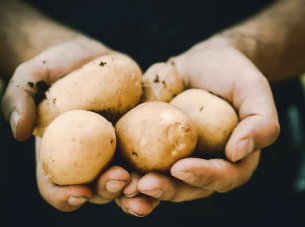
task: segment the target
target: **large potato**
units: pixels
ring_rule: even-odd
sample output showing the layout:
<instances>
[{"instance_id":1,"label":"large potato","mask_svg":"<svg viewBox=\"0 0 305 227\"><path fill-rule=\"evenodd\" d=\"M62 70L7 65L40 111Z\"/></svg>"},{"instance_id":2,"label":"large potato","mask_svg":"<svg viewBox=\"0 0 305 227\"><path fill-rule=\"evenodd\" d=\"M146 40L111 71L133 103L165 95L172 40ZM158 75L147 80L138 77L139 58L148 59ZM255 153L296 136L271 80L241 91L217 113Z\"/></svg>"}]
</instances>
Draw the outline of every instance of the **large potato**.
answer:
<instances>
[{"instance_id":1,"label":"large potato","mask_svg":"<svg viewBox=\"0 0 305 227\"><path fill-rule=\"evenodd\" d=\"M37 109L38 120L37 125L34 131L34 135L42 136L45 129L55 118L66 111L79 109L96 111L110 121L114 122L125 113L137 105L140 100L142 90L141 83L142 72L138 65L132 60L124 55L111 55L103 56L88 63L79 69L73 72L54 83L50 89L46 93L46 99L41 102Z\"/></svg>"},{"instance_id":2,"label":"large potato","mask_svg":"<svg viewBox=\"0 0 305 227\"><path fill-rule=\"evenodd\" d=\"M43 135L41 145L39 152L39 159L42 164L43 169L49 179L59 185L67 185L86 184L92 182L100 172L104 170L110 163L114 155L116 146L116 139L114 126L103 117L96 113L83 110L73 110L65 113L56 118L49 126Z\"/></svg>"},{"instance_id":3,"label":"large potato","mask_svg":"<svg viewBox=\"0 0 305 227\"><path fill-rule=\"evenodd\" d=\"M149 68L144 74L142 79L143 85L143 93L141 99L141 103L151 101L157 101L170 102L177 94L181 93L184 89L184 85L183 81L175 68L172 64L168 63L156 63Z\"/></svg>"},{"instance_id":4,"label":"large potato","mask_svg":"<svg viewBox=\"0 0 305 227\"><path fill-rule=\"evenodd\" d=\"M210 154L217 153L223 151L230 136L232 132L238 124L239 120L235 111L231 105L222 99L206 91L198 89L190 89L183 92L173 99L170 103L171 104L179 108L189 115L195 123L197 127L198 137L198 143L195 152L203 154Z\"/></svg>"},{"instance_id":5,"label":"large potato","mask_svg":"<svg viewBox=\"0 0 305 227\"><path fill-rule=\"evenodd\" d=\"M196 127L193 121L181 110L167 103L161 102L147 102L136 107L123 116L117 123L115 127L117 135L117 148L124 160L132 167L136 170L142 173L145 173L153 171L160 172L169 172L170 168L175 162L192 154L196 146L198 135L197 137Z\"/></svg>"}]
</instances>

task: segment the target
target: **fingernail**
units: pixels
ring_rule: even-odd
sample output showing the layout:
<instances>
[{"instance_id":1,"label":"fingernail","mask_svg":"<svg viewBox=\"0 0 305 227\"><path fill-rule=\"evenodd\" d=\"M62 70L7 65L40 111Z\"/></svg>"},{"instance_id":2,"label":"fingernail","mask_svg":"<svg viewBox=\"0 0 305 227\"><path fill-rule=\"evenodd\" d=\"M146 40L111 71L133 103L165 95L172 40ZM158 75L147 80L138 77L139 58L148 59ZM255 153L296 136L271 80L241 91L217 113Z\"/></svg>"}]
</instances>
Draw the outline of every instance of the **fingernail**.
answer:
<instances>
[{"instance_id":1,"label":"fingernail","mask_svg":"<svg viewBox=\"0 0 305 227\"><path fill-rule=\"evenodd\" d=\"M126 184L128 182L124 181L112 180L108 180L106 183L106 187L107 191L115 193L121 191Z\"/></svg>"},{"instance_id":2,"label":"fingernail","mask_svg":"<svg viewBox=\"0 0 305 227\"><path fill-rule=\"evenodd\" d=\"M241 140L236 143L232 157L232 161L235 162L240 160L245 157L249 154L254 152L255 147L254 142L254 141L249 137Z\"/></svg>"},{"instance_id":3,"label":"fingernail","mask_svg":"<svg viewBox=\"0 0 305 227\"><path fill-rule=\"evenodd\" d=\"M135 193L128 195L129 194L125 194L125 197L130 198L135 196L140 192L135 192Z\"/></svg>"},{"instance_id":4,"label":"fingernail","mask_svg":"<svg viewBox=\"0 0 305 227\"><path fill-rule=\"evenodd\" d=\"M88 201L88 198L83 196L71 196L68 201L69 204L73 206L78 206L83 204Z\"/></svg>"},{"instance_id":5,"label":"fingernail","mask_svg":"<svg viewBox=\"0 0 305 227\"><path fill-rule=\"evenodd\" d=\"M14 111L11 116L10 119L10 123L12 131L14 138L16 138L16 134L18 122L20 118L20 116L18 112Z\"/></svg>"},{"instance_id":6,"label":"fingernail","mask_svg":"<svg viewBox=\"0 0 305 227\"><path fill-rule=\"evenodd\" d=\"M148 215L146 214L141 214L141 215L136 213L130 209L128 209L128 212L133 215L137 217L144 217Z\"/></svg>"},{"instance_id":7,"label":"fingernail","mask_svg":"<svg viewBox=\"0 0 305 227\"><path fill-rule=\"evenodd\" d=\"M163 192L163 190L161 189L154 189L156 190L145 191L141 191L141 193L151 196L157 198L162 196Z\"/></svg>"},{"instance_id":8,"label":"fingernail","mask_svg":"<svg viewBox=\"0 0 305 227\"><path fill-rule=\"evenodd\" d=\"M191 173L193 172L185 171L178 171L180 172L176 172L171 175L177 178L186 182L188 182L196 178L195 174Z\"/></svg>"}]
</instances>

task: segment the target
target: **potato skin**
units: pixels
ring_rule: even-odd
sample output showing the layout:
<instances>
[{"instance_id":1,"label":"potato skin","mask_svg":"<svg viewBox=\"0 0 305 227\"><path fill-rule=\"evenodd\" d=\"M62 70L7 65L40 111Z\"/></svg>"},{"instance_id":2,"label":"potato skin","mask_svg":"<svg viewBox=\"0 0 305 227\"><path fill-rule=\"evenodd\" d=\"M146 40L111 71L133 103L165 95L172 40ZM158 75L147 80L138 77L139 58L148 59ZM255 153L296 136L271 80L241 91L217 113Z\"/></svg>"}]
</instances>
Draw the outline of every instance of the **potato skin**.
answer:
<instances>
[{"instance_id":1,"label":"potato skin","mask_svg":"<svg viewBox=\"0 0 305 227\"><path fill-rule=\"evenodd\" d=\"M184 89L184 83L180 76L178 72L172 64L168 63L156 63L149 68L144 74L142 78L143 86L143 93L141 99L141 103L152 101L157 101L170 102L177 94L181 93Z\"/></svg>"},{"instance_id":2,"label":"potato skin","mask_svg":"<svg viewBox=\"0 0 305 227\"><path fill-rule=\"evenodd\" d=\"M195 152L201 154L214 154L218 153L223 152L228 141L233 131L237 125L239 121L238 117L235 111L231 105L224 100L204 90L196 89L190 89L183 92L173 99L170 103L171 104L179 108L188 114L195 123L197 127L198 137L198 143Z\"/></svg>"},{"instance_id":3,"label":"potato skin","mask_svg":"<svg viewBox=\"0 0 305 227\"><path fill-rule=\"evenodd\" d=\"M117 123L115 127L117 136L117 148L124 160L133 168L137 171L143 173L152 172L150 171L168 173L172 165L177 161L183 158L191 156L196 146L198 137L195 124L184 112L173 106L167 103L155 101L157 102L147 102L136 107L123 116Z\"/></svg>"},{"instance_id":4,"label":"potato skin","mask_svg":"<svg viewBox=\"0 0 305 227\"><path fill-rule=\"evenodd\" d=\"M68 185L87 184L93 181L98 175L102 171L109 165L114 155L116 146L116 139L114 126L103 117L93 112L82 110L73 110L65 113L56 118L49 126L43 136L39 153L39 160L41 163L44 171L49 179L53 182L59 185Z\"/></svg>"},{"instance_id":5,"label":"potato skin","mask_svg":"<svg viewBox=\"0 0 305 227\"><path fill-rule=\"evenodd\" d=\"M42 136L45 129L55 118L61 114L70 110L75 110L79 109L95 111L101 114L108 120L114 123L125 113L134 107L139 103L142 91L141 82L142 72L138 65L131 59L123 55L113 54L100 57L86 64L78 70L76 70L54 83L46 93L46 99L41 102L37 108L37 125L33 134L37 136Z\"/></svg>"}]
</instances>

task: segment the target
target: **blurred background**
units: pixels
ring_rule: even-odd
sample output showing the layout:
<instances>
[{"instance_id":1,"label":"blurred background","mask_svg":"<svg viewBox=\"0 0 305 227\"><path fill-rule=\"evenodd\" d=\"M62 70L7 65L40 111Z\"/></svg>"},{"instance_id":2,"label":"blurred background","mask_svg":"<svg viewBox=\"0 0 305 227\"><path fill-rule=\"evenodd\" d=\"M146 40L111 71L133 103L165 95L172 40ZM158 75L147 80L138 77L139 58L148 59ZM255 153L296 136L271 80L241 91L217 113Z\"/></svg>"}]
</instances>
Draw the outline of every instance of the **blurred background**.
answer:
<instances>
[{"instance_id":1,"label":"blurred background","mask_svg":"<svg viewBox=\"0 0 305 227\"><path fill-rule=\"evenodd\" d=\"M182 224L177 221L181 218L202 218L202 226L209 221L213 222L212 226L228 225L241 226L264 226L269 222L274 226L281 226L285 224L292 226L305 226L305 91L305 77L271 85L279 115L281 132L278 140L271 146L263 150L259 166L252 179L245 185L225 194L216 194L204 200L181 203L162 202L153 213L142 219L146 226L155 226L154 220L164 220L170 218L173 225ZM212 34L237 22L251 15L269 3L270 1L219 1L204 1L197 11L190 10L183 4L176 6L160 1L122 1L119 8L112 1L105 1L102 8L98 8L98 1L90 1L91 7L72 1L34 1L28 1L47 14L97 39L114 48L129 54L138 61L143 70L157 61L164 61L170 56L181 53L192 45L206 38ZM134 223L140 219L125 214L114 202L99 206L87 204L79 210L71 213L63 213L56 210L45 202L39 194L36 183L35 172L34 138L24 142L16 142L13 138L9 125L0 113L0 227L17 226L24 224L54 226L103 225L105 219L111 219L113 224L125 224ZM1 98L6 86L6 81L0 81ZM199 18L206 18L203 24L198 25ZM137 14L140 21L134 24L134 18Z\"/></svg>"}]
</instances>

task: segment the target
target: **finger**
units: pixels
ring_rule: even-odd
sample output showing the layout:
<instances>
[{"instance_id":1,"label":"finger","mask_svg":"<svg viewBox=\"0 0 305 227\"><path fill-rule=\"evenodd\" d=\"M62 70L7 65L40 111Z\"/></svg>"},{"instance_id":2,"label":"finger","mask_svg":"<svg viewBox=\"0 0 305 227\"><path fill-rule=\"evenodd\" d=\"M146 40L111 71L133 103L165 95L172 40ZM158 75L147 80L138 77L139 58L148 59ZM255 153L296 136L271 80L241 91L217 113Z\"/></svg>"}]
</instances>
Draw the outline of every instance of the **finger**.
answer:
<instances>
[{"instance_id":1,"label":"finger","mask_svg":"<svg viewBox=\"0 0 305 227\"><path fill-rule=\"evenodd\" d=\"M260 155L260 150L248 156L238 163L232 163L232 162L220 159L213 159L207 160L196 158L187 158L179 161L172 166L171 171L172 176L183 181L188 184L192 186L203 188L208 190L220 192L226 192L232 189L240 186L247 182L251 177L258 164Z\"/></svg>"},{"instance_id":2,"label":"finger","mask_svg":"<svg viewBox=\"0 0 305 227\"><path fill-rule=\"evenodd\" d=\"M138 190L142 193L162 201L166 201L179 202L193 200L207 197L214 192L200 188L191 186L183 182L172 177L157 173L149 173L142 177L138 184Z\"/></svg>"},{"instance_id":3,"label":"finger","mask_svg":"<svg viewBox=\"0 0 305 227\"><path fill-rule=\"evenodd\" d=\"M132 172L130 176L131 177L131 181L130 182L125 188L123 192L126 197L133 197L139 194L140 193L137 188L138 182L142 176L140 174L133 172Z\"/></svg>"},{"instance_id":4,"label":"finger","mask_svg":"<svg viewBox=\"0 0 305 227\"><path fill-rule=\"evenodd\" d=\"M37 161L36 170L38 187L41 195L48 203L60 211L69 212L73 211L79 208L89 200L92 195L91 191L88 187L84 185L70 186L59 186L54 184L53 182L49 181L43 170L38 158L37 159L38 153L38 148L40 145L40 138L37 137L36 140L36 163Z\"/></svg>"},{"instance_id":5,"label":"finger","mask_svg":"<svg viewBox=\"0 0 305 227\"><path fill-rule=\"evenodd\" d=\"M273 99L270 87L267 80L262 76L252 76L252 77L242 79L236 82L235 88L233 94L234 105L239 111L240 122L233 132L226 146L225 152L228 159L234 162L238 161L257 150L259 150L272 144L277 138L279 136L280 130L276 108Z\"/></svg>"},{"instance_id":6,"label":"finger","mask_svg":"<svg viewBox=\"0 0 305 227\"><path fill-rule=\"evenodd\" d=\"M159 205L160 201L145 195L139 195L135 197L129 198L126 197L122 195L115 200L116 202L122 209L125 213L133 215L137 217L144 217L151 213L155 208Z\"/></svg>"},{"instance_id":7,"label":"finger","mask_svg":"<svg viewBox=\"0 0 305 227\"><path fill-rule=\"evenodd\" d=\"M117 166L113 166L110 168L100 176L98 180L94 183L93 189L93 195L91 199L90 198L90 202L98 204L102 204L107 203L111 201L115 198L122 194L122 192L125 187L130 181L130 176L128 172L121 167Z\"/></svg>"},{"instance_id":8,"label":"finger","mask_svg":"<svg viewBox=\"0 0 305 227\"><path fill-rule=\"evenodd\" d=\"M4 116L8 122L10 122L13 134L16 139L20 141L28 139L31 135L35 125L35 121L36 117L35 112L35 102L36 104L44 97L44 93L48 88L49 86L63 76L78 68L78 67L99 56L106 53L105 49L91 47L92 48L85 47L84 41L78 40L74 42L64 43L48 50L28 61L22 64L16 69L3 97L1 106Z\"/></svg>"}]
</instances>

